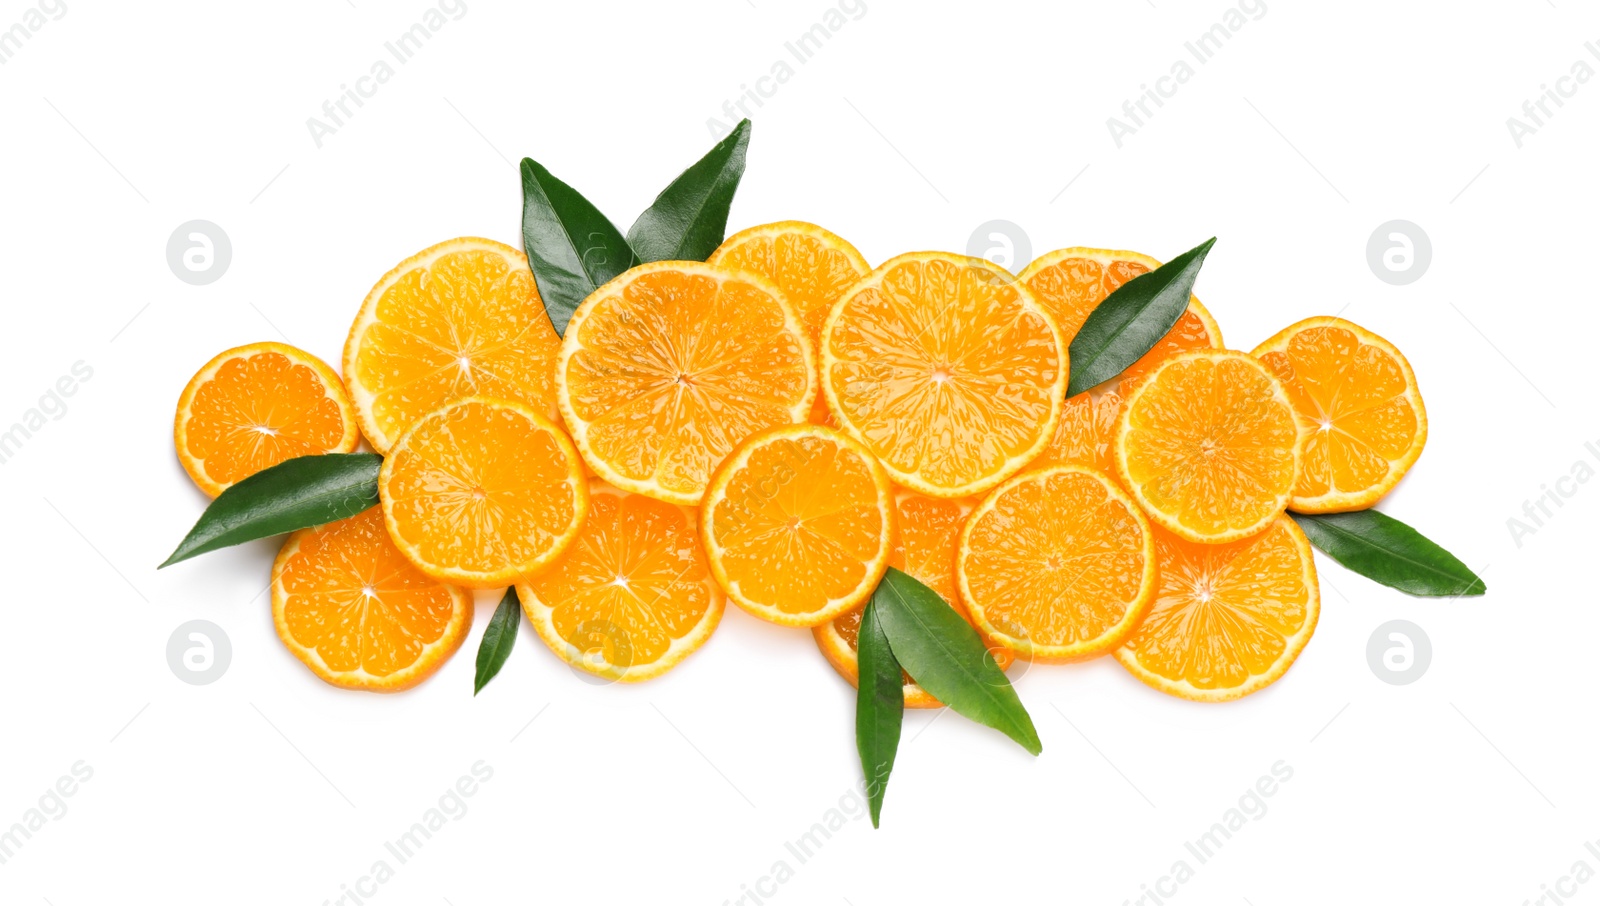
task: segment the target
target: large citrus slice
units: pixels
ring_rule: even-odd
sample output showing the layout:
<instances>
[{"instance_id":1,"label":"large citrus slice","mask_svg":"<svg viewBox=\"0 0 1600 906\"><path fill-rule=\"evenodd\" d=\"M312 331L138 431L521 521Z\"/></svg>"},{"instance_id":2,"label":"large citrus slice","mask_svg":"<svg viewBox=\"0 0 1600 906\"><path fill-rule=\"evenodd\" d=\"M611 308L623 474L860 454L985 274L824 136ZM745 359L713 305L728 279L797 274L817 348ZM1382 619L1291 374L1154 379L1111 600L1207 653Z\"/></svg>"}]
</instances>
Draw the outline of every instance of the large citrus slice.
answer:
<instances>
[{"instance_id":1,"label":"large citrus slice","mask_svg":"<svg viewBox=\"0 0 1600 906\"><path fill-rule=\"evenodd\" d=\"M629 682L645 680L666 672L702 645L719 623L725 606L725 595L712 577L696 533L696 514L692 509L614 488L597 479L589 480L590 511L574 544L537 575L516 584L523 610L536 632L559 657L577 667L607 679Z\"/></svg>"},{"instance_id":2,"label":"large citrus slice","mask_svg":"<svg viewBox=\"0 0 1600 906\"><path fill-rule=\"evenodd\" d=\"M379 474L379 494L389 530L401 552L423 572L440 579L475 588L502 587L531 574L553 560L575 540L589 507L588 489L576 451L560 428L527 406L509 401L470 397L450 403L418 420L400 437L384 461Z\"/></svg>"},{"instance_id":3,"label":"large citrus slice","mask_svg":"<svg viewBox=\"0 0 1600 906\"><path fill-rule=\"evenodd\" d=\"M1312 635L1319 615L1319 586L1308 541L1290 517L1279 515L1263 533L1227 544L1197 544L1155 527L1159 581L1154 603L1141 623L1116 652L1117 659L1140 680L1168 694L1199 701L1227 701L1269 686L1289 668Z\"/></svg>"},{"instance_id":4,"label":"large citrus slice","mask_svg":"<svg viewBox=\"0 0 1600 906\"><path fill-rule=\"evenodd\" d=\"M552 367L560 342L545 312L525 256L515 248L487 239L467 237L442 242L406 259L379 280L367 296L351 328L344 351L344 374L364 433L374 449L386 454L401 434L417 419L450 401L475 395L523 402L544 416L556 417Z\"/></svg>"},{"instance_id":5,"label":"large citrus slice","mask_svg":"<svg viewBox=\"0 0 1600 906\"><path fill-rule=\"evenodd\" d=\"M1401 352L1388 341L1349 321L1331 317L1315 317L1295 323L1266 340L1252 352L1281 379L1300 421L1301 472L1289 507L1307 513L1342 512L1370 507L1394 487L1419 457L1427 438L1427 417L1413 370Z\"/></svg>"},{"instance_id":6,"label":"large citrus slice","mask_svg":"<svg viewBox=\"0 0 1600 906\"><path fill-rule=\"evenodd\" d=\"M633 268L593 292L575 312L567 328L556 367L559 404L575 444L590 468L612 485L678 504L699 504L711 472L741 440L764 428L806 420L815 391L813 354L801 322L780 291L763 278L691 262L657 262Z\"/></svg>"},{"instance_id":7,"label":"large citrus slice","mask_svg":"<svg viewBox=\"0 0 1600 906\"><path fill-rule=\"evenodd\" d=\"M1063 465L1016 475L982 500L963 526L956 558L956 577L961 596L979 633L1023 656L1042 661L1076 661L1100 655L1119 645L1147 609L1156 581L1154 549L1149 525L1134 501L1105 474L1079 465Z\"/></svg>"},{"instance_id":8,"label":"large citrus slice","mask_svg":"<svg viewBox=\"0 0 1600 906\"><path fill-rule=\"evenodd\" d=\"M271 591L273 617L278 637L289 650L321 679L340 687L386 692L407 689L433 674L460 646L472 623L473 599L467 590L437 581L417 570L392 543L379 508L373 507L351 518L291 533L274 561Z\"/></svg>"},{"instance_id":9,"label":"large citrus slice","mask_svg":"<svg viewBox=\"0 0 1600 906\"><path fill-rule=\"evenodd\" d=\"M236 482L260 470L298 456L353 451L359 439L355 416L339 376L318 358L287 344L263 342L230 349L216 356L196 373L183 390L176 410L174 440L179 462L198 486L214 497Z\"/></svg>"},{"instance_id":10,"label":"large citrus slice","mask_svg":"<svg viewBox=\"0 0 1600 906\"><path fill-rule=\"evenodd\" d=\"M931 496L960 497L980 493L1018 472L1044 448L1057 426L1068 369L1066 347L1053 320L1028 289L990 261L943 253L910 253L887 261L835 303L824 325L821 343L822 380L829 406L841 429L865 444L896 483Z\"/></svg>"},{"instance_id":11,"label":"large citrus slice","mask_svg":"<svg viewBox=\"0 0 1600 906\"><path fill-rule=\"evenodd\" d=\"M819 625L866 601L887 569L894 539L893 490L881 466L860 442L823 426L805 424L772 428L749 438L729 455L712 478L701 509L701 534L714 575L736 605L759 617L779 624L809 627Z\"/></svg>"},{"instance_id":12,"label":"large citrus slice","mask_svg":"<svg viewBox=\"0 0 1600 906\"><path fill-rule=\"evenodd\" d=\"M1132 388L1121 409L1114 448L1117 469L1122 481L1152 520L1182 537L1202 543L1222 543L1251 535L1266 528L1286 508L1299 472L1296 418L1283 384L1260 361L1243 353L1220 350L1199 350L1177 354L1162 361Z\"/></svg>"}]
</instances>

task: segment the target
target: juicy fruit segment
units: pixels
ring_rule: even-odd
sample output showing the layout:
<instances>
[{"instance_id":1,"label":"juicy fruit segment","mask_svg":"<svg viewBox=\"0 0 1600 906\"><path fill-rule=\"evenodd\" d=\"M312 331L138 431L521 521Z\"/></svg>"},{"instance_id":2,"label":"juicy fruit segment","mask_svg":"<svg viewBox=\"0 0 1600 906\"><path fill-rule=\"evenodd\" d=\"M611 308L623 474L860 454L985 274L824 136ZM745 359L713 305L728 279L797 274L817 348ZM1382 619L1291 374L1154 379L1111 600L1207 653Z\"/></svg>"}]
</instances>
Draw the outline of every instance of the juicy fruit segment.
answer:
<instances>
[{"instance_id":1,"label":"juicy fruit segment","mask_svg":"<svg viewBox=\"0 0 1600 906\"><path fill-rule=\"evenodd\" d=\"M524 405L502 400L469 398L450 404L420 419L401 437L383 463L379 478L380 499L391 535L401 552L422 571L437 578L476 588L502 587L548 564L574 541L589 507L588 493L577 455L566 435L546 418Z\"/></svg>"},{"instance_id":2,"label":"juicy fruit segment","mask_svg":"<svg viewBox=\"0 0 1600 906\"><path fill-rule=\"evenodd\" d=\"M981 502L963 527L956 562L957 582L973 622L984 635L1023 656L1046 661L1079 660L1103 654L1121 643L1148 607L1155 584L1155 558L1150 527L1134 501L1106 475L1083 466L1067 465L1024 473L1004 483Z\"/></svg>"},{"instance_id":3,"label":"juicy fruit segment","mask_svg":"<svg viewBox=\"0 0 1600 906\"><path fill-rule=\"evenodd\" d=\"M701 534L714 575L732 601L754 615L779 624L810 627L826 622L866 600L887 569L894 535L893 492L883 469L860 443L832 429L811 424L774 428L749 438L719 467L708 488L701 512Z\"/></svg>"},{"instance_id":4,"label":"juicy fruit segment","mask_svg":"<svg viewBox=\"0 0 1600 906\"><path fill-rule=\"evenodd\" d=\"M1152 520L1184 538L1203 543L1223 543L1264 530L1286 507L1300 470L1295 416L1281 382L1253 357L1233 351L1205 350L1183 353L1164 360L1131 391L1120 413L1114 454L1120 478Z\"/></svg>"},{"instance_id":5,"label":"juicy fruit segment","mask_svg":"<svg viewBox=\"0 0 1600 906\"><path fill-rule=\"evenodd\" d=\"M374 691L398 691L413 686L434 673L461 644L472 622L473 599L466 590L434 580L417 570L391 542L379 508L374 507L348 519L291 533L273 564L272 607L276 632L285 646L320 678L336 686Z\"/></svg>"},{"instance_id":6,"label":"juicy fruit segment","mask_svg":"<svg viewBox=\"0 0 1600 906\"><path fill-rule=\"evenodd\" d=\"M524 612L537 633L556 654L572 665L608 679L632 683L665 673L702 645L720 622L726 597L712 577L697 537L694 510L614 488L597 479L589 480L590 512L574 544L537 575L516 585Z\"/></svg>"},{"instance_id":7,"label":"juicy fruit segment","mask_svg":"<svg viewBox=\"0 0 1600 906\"><path fill-rule=\"evenodd\" d=\"M1056 429L1067 376L1066 346L1050 316L1026 287L988 261L943 253L911 253L887 261L833 306L824 327L821 342L822 379L830 410L843 431L864 443L896 483L931 496L954 498L980 493L1019 471L1042 450Z\"/></svg>"},{"instance_id":8,"label":"juicy fruit segment","mask_svg":"<svg viewBox=\"0 0 1600 906\"><path fill-rule=\"evenodd\" d=\"M712 471L741 440L767 427L805 421L815 392L813 354L800 321L778 290L762 279L693 262L656 262L631 269L589 295L570 321L555 368L560 408L576 445L589 467L611 485L687 506L699 504Z\"/></svg>"},{"instance_id":9,"label":"juicy fruit segment","mask_svg":"<svg viewBox=\"0 0 1600 906\"><path fill-rule=\"evenodd\" d=\"M181 395L175 417L174 438L178 459L195 483L212 497L249 475L297 456L353 451L359 439L354 412L338 375L317 357L284 343L263 342L230 349L213 358L193 376Z\"/></svg>"},{"instance_id":10,"label":"juicy fruit segment","mask_svg":"<svg viewBox=\"0 0 1600 906\"><path fill-rule=\"evenodd\" d=\"M1290 397L1300 426L1301 473L1289 506L1297 511L1311 513L1340 512L1368 508L1393 488L1419 457L1427 437L1427 418L1415 376L1405 357L1388 341L1347 320L1320 316L1295 323L1258 346L1252 353L1279 377Z\"/></svg>"},{"instance_id":11,"label":"juicy fruit segment","mask_svg":"<svg viewBox=\"0 0 1600 906\"><path fill-rule=\"evenodd\" d=\"M1201 701L1223 701L1238 698L1271 684L1287 670L1312 636L1319 615L1319 590L1310 547L1294 520L1280 514L1265 531L1244 540L1214 545L1192 543L1156 527L1155 532L1160 584L1148 613L1115 656L1138 679L1168 694Z\"/></svg>"},{"instance_id":12,"label":"juicy fruit segment","mask_svg":"<svg viewBox=\"0 0 1600 906\"><path fill-rule=\"evenodd\" d=\"M1047 253L1032 261L1019 276L1056 320L1065 343L1069 345L1093 309L1122 284L1159 266L1160 261L1137 252L1088 248L1068 248ZM1177 352L1202 348L1224 348L1221 331L1207 309L1192 294L1188 308L1169 332L1117 379L1108 383L1126 389L1159 361Z\"/></svg>"},{"instance_id":13,"label":"juicy fruit segment","mask_svg":"<svg viewBox=\"0 0 1600 906\"><path fill-rule=\"evenodd\" d=\"M546 314L525 256L519 250L491 240L466 237L439 243L401 262L373 286L351 328L344 352L344 373L365 435L374 449L385 454L412 423L448 402L475 395L518 401L551 418L556 415L552 369L560 342Z\"/></svg>"},{"instance_id":14,"label":"juicy fruit segment","mask_svg":"<svg viewBox=\"0 0 1600 906\"><path fill-rule=\"evenodd\" d=\"M1114 390L1099 394L1088 391L1066 399L1056 431L1047 446L1027 468L1031 470L1058 465L1075 464L1091 467L1110 475L1115 475L1113 446L1122 399Z\"/></svg>"},{"instance_id":15,"label":"juicy fruit segment","mask_svg":"<svg viewBox=\"0 0 1600 906\"><path fill-rule=\"evenodd\" d=\"M954 561L961 525L977 501L933 498L900 489L895 492L897 535L888 564L907 573L937 593L954 609L971 622L955 590ZM812 630L822 652L836 670L854 686L858 681L857 645L864 604ZM903 674L905 708L938 708L944 705L914 682L908 674ZM993 648L991 653L1002 670L1010 665L1014 656L1004 648Z\"/></svg>"}]
</instances>

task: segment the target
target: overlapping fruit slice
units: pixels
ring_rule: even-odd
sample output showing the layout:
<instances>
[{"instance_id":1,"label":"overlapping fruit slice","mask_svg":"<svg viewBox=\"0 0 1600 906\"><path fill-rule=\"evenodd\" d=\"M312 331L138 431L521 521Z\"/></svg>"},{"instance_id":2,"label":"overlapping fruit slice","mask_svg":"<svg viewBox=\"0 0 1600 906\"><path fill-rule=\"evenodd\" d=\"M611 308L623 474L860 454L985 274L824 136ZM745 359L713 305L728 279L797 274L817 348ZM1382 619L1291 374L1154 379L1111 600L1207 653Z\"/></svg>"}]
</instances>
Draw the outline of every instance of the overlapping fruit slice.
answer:
<instances>
[{"instance_id":1,"label":"overlapping fruit slice","mask_svg":"<svg viewBox=\"0 0 1600 906\"><path fill-rule=\"evenodd\" d=\"M643 681L666 672L702 645L720 622L726 596L713 578L696 534L696 513L692 509L614 488L598 479L589 480L590 511L573 545L535 576L516 585L524 612L540 637L562 660L598 676L625 682Z\"/></svg>"},{"instance_id":2,"label":"overlapping fruit slice","mask_svg":"<svg viewBox=\"0 0 1600 906\"><path fill-rule=\"evenodd\" d=\"M1370 507L1396 485L1420 455L1427 438L1427 418L1414 373L1404 356L1391 343L1354 323L1334 317L1316 317L1297 322L1262 343L1253 352L1284 384L1299 421L1302 466L1289 507L1305 513L1342 512Z\"/></svg>"},{"instance_id":3,"label":"overlapping fruit slice","mask_svg":"<svg viewBox=\"0 0 1600 906\"><path fill-rule=\"evenodd\" d=\"M575 444L590 468L611 485L683 505L699 504L711 472L741 440L767 427L806 421L815 391L813 354L802 323L780 292L763 278L692 262L658 262L633 268L593 292L575 312L567 328L556 367L559 405Z\"/></svg>"},{"instance_id":4,"label":"overlapping fruit slice","mask_svg":"<svg viewBox=\"0 0 1600 906\"><path fill-rule=\"evenodd\" d=\"M1280 514L1263 533L1225 544L1198 544L1154 527L1160 580L1151 609L1115 656L1138 679L1168 694L1200 701L1224 701L1239 698L1273 683L1289 668L1311 637L1319 616L1319 589L1310 546L1294 520Z\"/></svg>"},{"instance_id":5,"label":"overlapping fruit slice","mask_svg":"<svg viewBox=\"0 0 1600 906\"><path fill-rule=\"evenodd\" d=\"M230 349L216 356L195 374L181 394L175 417L174 440L179 461L195 483L212 497L253 473L298 456L353 451L359 439L355 415L339 376L317 357L284 343L262 342Z\"/></svg>"}]
</instances>

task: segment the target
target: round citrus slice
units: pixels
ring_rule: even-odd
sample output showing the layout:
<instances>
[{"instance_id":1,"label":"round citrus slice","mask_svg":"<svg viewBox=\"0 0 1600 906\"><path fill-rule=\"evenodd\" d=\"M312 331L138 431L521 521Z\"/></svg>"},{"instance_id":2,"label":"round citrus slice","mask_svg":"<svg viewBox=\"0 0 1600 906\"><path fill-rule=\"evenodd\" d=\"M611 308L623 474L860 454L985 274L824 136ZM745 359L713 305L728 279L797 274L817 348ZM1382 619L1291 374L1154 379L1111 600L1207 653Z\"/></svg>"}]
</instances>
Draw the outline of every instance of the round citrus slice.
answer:
<instances>
[{"instance_id":1,"label":"round citrus slice","mask_svg":"<svg viewBox=\"0 0 1600 906\"><path fill-rule=\"evenodd\" d=\"M196 373L183 390L176 410L174 438L178 459L196 485L213 497L240 480L256 472L297 456L352 451L360 439L354 414L340 377L319 358L286 344L263 342L233 348L216 356Z\"/></svg>"},{"instance_id":2,"label":"round citrus slice","mask_svg":"<svg viewBox=\"0 0 1600 906\"><path fill-rule=\"evenodd\" d=\"M888 567L894 536L893 490L882 468L862 443L823 426L803 424L770 429L746 439L718 468L707 489L701 511L701 535L714 576L733 602L757 617L784 625L811 627L824 623L868 599Z\"/></svg>"},{"instance_id":3,"label":"round citrus slice","mask_svg":"<svg viewBox=\"0 0 1600 906\"><path fill-rule=\"evenodd\" d=\"M835 301L854 284L871 272L871 267L855 247L839 236L821 227L801 221L780 221L743 230L727 238L707 260L708 264L765 277L776 286L795 309L815 349L823 321ZM825 395L818 393L808 420L813 423L826 424L828 409Z\"/></svg>"},{"instance_id":4,"label":"round citrus slice","mask_svg":"<svg viewBox=\"0 0 1600 906\"><path fill-rule=\"evenodd\" d=\"M391 542L380 508L373 507L351 518L291 533L274 561L271 591L273 618L278 636L287 649L319 677L335 686L388 693L412 687L434 673L460 646L473 622L473 597L467 590L437 581L416 569Z\"/></svg>"},{"instance_id":5,"label":"round citrus slice","mask_svg":"<svg viewBox=\"0 0 1600 906\"><path fill-rule=\"evenodd\" d=\"M1284 386L1262 363L1245 353L1221 350L1199 350L1177 354L1162 361L1131 390L1120 412L1114 449L1118 475L1152 521L1189 540L1204 543L1224 543L1263 531L1286 508L1299 473L1296 418Z\"/></svg>"},{"instance_id":6,"label":"round citrus slice","mask_svg":"<svg viewBox=\"0 0 1600 906\"><path fill-rule=\"evenodd\" d=\"M350 330L344 352L344 372L363 432L375 450L385 454L415 420L449 402L473 395L520 401L546 417L556 417L552 368L560 343L545 311L525 256L515 248L487 239L464 237L440 243L409 257L381 278L368 294Z\"/></svg>"},{"instance_id":7,"label":"round citrus slice","mask_svg":"<svg viewBox=\"0 0 1600 906\"><path fill-rule=\"evenodd\" d=\"M1153 606L1116 654L1118 661L1141 681L1171 695L1199 701L1229 701L1261 689L1281 677L1309 641L1319 617L1319 588L1310 545L1293 520L1280 514L1263 533L1227 544L1196 544L1154 527L1160 578Z\"/></svg>"},{"instance_id":8,"label":"round citrus slice","mask_svg":"<svg viewBox=\"0 0 1600 906\"><path fill-rule=\"evenodd\" d=\"M668 261L636 266L593 292L575 312L567 328L555 369L559 403L574 442L590 469L614 486L685 506L699 504L712 471L740 441L763 428L806 421L815 391L813 354L801 322L780 291L763 278L697 263Z\"/></svg>"},{"instance_id":9,"label":"round citrus slice","mask_svg":"<svg viewBox=\"0 0 1600 906\"><path fill-rule=\"evenodd\" d=\"M526 405L504 400L468 398L448 404L418 420L399 438L380 468L379 493L385 518L395 544L408 559L429 576L474 588L502 587L527 576L551 562L575 541L589 507L588 488L576 451L560 428Z\"/></svg>"},{"instance_id":10,"label":"round citrus slice","mask_svg":"<svg viewBox=\"0 0 1600 906\"><path fill-rule=\"evenodd\" d=\"M905 572L937 593L958 613L970 620L955 591L954 560L961 523L977 502L971 499L945 499L929 497L898 488L895 493L897 536L888 564ZM812 629L818 647L836 671L854 686L859 682L857 647L864 604ZM903 673L905 707L915 709L938 708L944 705ZM996 647L990 651L1003 671L1012 663L1014 656L1009 650Z\"/></svg>"},{"instance_id":11,"label":"round citrus slice","mask_svg":"<svg viewBox=\"0 0 1600 906\"><path fill-rule=\"evenodd\" d=\"M830 409L841 430L864 443L896 483L931 496L954 498L980 493L1021 470L1050 440L1059 417L1068 369L1066 347L1053 320L1025 286L990 261L944 253L911 253L891 259L854 286L830 311L821 338L822 381Z\"/></svg>"},{"instance_id":12,"label":"round citrus slice","mask_svg":"<svg viewBox=\"0 0 1600 906\"><path fill-rule=\"evenodd\" d=\"M1310 513L1342 512L1370 507L1390 491L1420 456L1427 437L1427 417L1414 373L1405 357L1391 343L1352 322L1332 317L1315 317L1290 325L1252 351L1283 382L1300 424L1301 472L1289 505L1295 511Z\"/></svg>"},{"instance_id":13,"label":"round citrus slice","mask_svg":"<svg viewBox=\"0 0 1600 906\"><path fill-rule=\"evenodd\" d=\"M1131 497L1103 473L1078 465L1063 465L1025 473L1008 480L984 499L963 524L956 557L956 577L962 599L979 633L1022 656L1041 661L1078 661L1104 654L1121 643L1148 608L1157 579L1151 527Z\"/></svg>"},{"instance_id":14,"label":"round citrus slice","mask_svg":"<svg viewBox=\"0 0 1600 906\"><path fill-rule=\"evenodd\" d=\"M662 675L701 646L719 623L725 606L725 595L712 577L696 533L696 513L691 509L611 487L598 479L589 480L590 511L573 545L535 576L516 585L525 616L543 641L566 663L607 679L631 683Z\"/></svg>"}]
</instances>

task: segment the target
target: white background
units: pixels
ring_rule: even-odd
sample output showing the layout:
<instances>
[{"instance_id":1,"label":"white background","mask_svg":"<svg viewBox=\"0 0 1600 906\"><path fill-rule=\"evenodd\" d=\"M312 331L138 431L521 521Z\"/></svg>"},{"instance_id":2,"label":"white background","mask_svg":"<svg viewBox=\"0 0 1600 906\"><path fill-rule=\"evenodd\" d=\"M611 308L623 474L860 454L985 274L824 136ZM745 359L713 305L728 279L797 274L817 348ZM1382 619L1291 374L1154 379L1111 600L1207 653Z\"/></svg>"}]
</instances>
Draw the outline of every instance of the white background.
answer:
<instances>
[{"instance_id":1,"label":"white background","mask_svg":"<svg viewBox=\"0 0 1600 906\"><path fill-rule=\"evenodd\" d=\"M1584 84L1519 150L1505 123L1600 41L1600 15L1575 1L1268 3L1119 150L1105 124L1230 8L1223 2L867 3L804 65L784 49L830 9L825 2L502 4L473 0L318 149L305 125L427 9L424 2L67 3L0 68L5 354L0 359L0 428L21 417L78 360L94 374L0 471L4 575L0 829L17 820L80 759L94 774L0 869L4 903L324 904L386 859L395 873L366 903L647 902L722 904L759 885L766 903L1046 902L1124 904L1185 858L1195 873L1166 903L1522 903L1561 882L1574 903L1600 902L1600 881L1560 882L1581 858L1599 872L1600 786L1594 767L1595 552L1600 485L1587 483L1519 547L1506 522L1600 444L1593 393L1595 200L1600 81ZM1474 600L1409 599L1319 560L1325 599L1318 633L1281 683L1234 705L1195 705L1148 690L1111 661L1012 672L1045 744L1041 758L955 715L911 714L879 830L853 819L802 865L786 848L857 784L852 695L802 631L781 630L732 609L707 647L666 677L635 687L592 685L558 662L526 627L502 675L474 700L471 658L496 596L482 595L469 645L421 688L391 697L337 691L314 678L274 638L264 587L275 543L263 541L155 571L206 503L174 461L170 429L174 400L193 370L226 346L283 338L337 363L348 324L372 282L409 253L467 233L520 244L517 158L531 155L587 194L622 227L712 141L707 121L782 58L796 70L759 109L732 229L781 218L812 219L848 237L875 263L905 250L964 249L978 224L1001 218L1022 228L1036 253L1071 244L1140 249L1163 259L1218 235L1197 288L1233 347L1247 349L1291 320L1339 312L1395 341L1416 368L1432 422L1427 454L1384 506L1483 570L1491 593ZM230 269L208 287L180 283L164 258L169 233L191 218L219 223L234 244ZM1365 657L1369 634L1391 618L1416 622L1433 641L1432 667L1412 686L1380 683ZM174 628L199 617L223 626L234 648L230 670L212 686L180 683L164 654ZM1377 280L1364 249L1377 224L1413 220L1432 238L1431 268L1408 287ZM460 815L403 866L384 850L480 759L494 771ZM1203 866L1184 850L1280 759L1294 770L1266 807ZM0 30L23 20L28 4L5 0ZM782 858L794 877L764 882Z\"/></svg>"}]
</instances>

